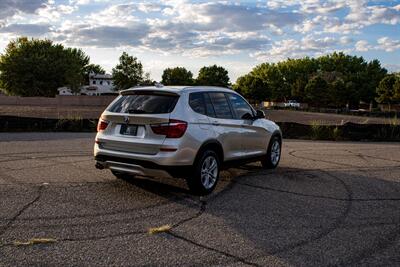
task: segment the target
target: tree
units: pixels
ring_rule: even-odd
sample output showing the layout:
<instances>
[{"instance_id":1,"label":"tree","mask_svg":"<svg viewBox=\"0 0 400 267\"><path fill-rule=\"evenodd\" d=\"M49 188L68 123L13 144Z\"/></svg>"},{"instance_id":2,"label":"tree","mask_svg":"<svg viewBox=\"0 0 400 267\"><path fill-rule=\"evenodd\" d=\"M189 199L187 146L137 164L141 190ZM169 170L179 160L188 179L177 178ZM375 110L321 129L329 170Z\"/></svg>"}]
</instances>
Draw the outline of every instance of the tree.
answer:
<instances>
[{"instance_id":1,"label":"tree","mask_svg":"<svg viewBox=\"0 0 400 267\"><path fill-rule=\"evenodd\" d=\"M144 75L143 81L142 81L140 85L145 86L151 86L155 84L156 83L155 81L151 79L149 71L148 73L147 71Z\"/></svg>"},{"instance_id":2,"label":"tree","mask_svg":"<svg viewBox=\"0 0 400 267\"><path fill-rule=\"evenodd\" d=\"M162 82L160 82L164 85L189 85L193 84L193 74L185 68L183 67L177 67L173 68L168 68L163 71L162 78Z\"/></svg>"},{"instance_id":3,"label":"tree","mask_svg":"<svg viewBox=\"0 0 400 267\"><path fill-rule=\"evenodd\" d=\"M142 63L135 57L129 55L125 52L123 52L119 59L119 63L112 70L113 79L115 87L118 90L126 89L135 86L139 85L144 79L143 75L144 75Z\"/></svg>"},{"instance_id":4,"label":"tree","mask_svg":"<svg viewBox=\"0 0 400 267\"><path fill-rule=\"evenodd\" d=\"M390 109L391 103L395 102L400 100L400 78L397 76L393 74L389 74L384 78L382 80L379 84L376 90L378 96L376 100L377 100L378 103L387 103L389 106L389 111Z\"/></svg>"},{"instance_id":5,"label":"tree","mask_svg":"<svg viewBox=\"0 0 400 267\"><path fill-rule=\"evenodd\" d=\"M248 74L240 77L239 77L236 82L233 88L240 93L245 97L254 101L263 101L270 97L270 92L268 89L268 85L264 83L262 79L258 77L251 73Z\"/></svg>"},{"instance_id":6,"label":"tree","mask_svg":"<svg viewBox=\"0 0 400 267\"><path fill-rule=\"evenodd\" d=\"M215 86L219 86L226 87L230 85L229 80L228 71L224 68L220 66L214 65L210 66L205 66L200 69L199 72L196 82L198 85Z\"/></svg>"},{"instance_id":7,"label":"tree","mask_svg":"<svg viewBox=\"0 0 400 267\"><path fill-rule=\"evenodd\" d=\"M325 105L340 107L348 104L357 108L361 101L368 103L374 102L376 95L376 88L387 72L386 68L382 68L378 60L374 60L367 62L361 57L353 56L334 52L334 53L316 58L289 59L276 63L263 63L253 68L249 74L260 79L269 92L268 97L274 101L285 101L289 99L295 99L299 101L311 101L305 92L306 85L310 83L309 90L315 81L309 82L318 76L326 82L327 88L327 94L324 98ZM243 78L237 80L242 84L247 80Z\"/></svg>"},{"instance_id":8,"label":"tree","mask_svg":"<svg viewBox=\"0 0 400 267\"><path fill-rule=\"evenodd\" d=\"M313 104L318 107L322 107L320 106L325 105L329 102L328 88L328 84L321 76L317 75L308 82L305 88L305 93L307 101L308 100Z\"/></svg>"},{"instance_id":9,"label":"tree","mask_svg":"<svg viewBox=\"0 0 400 267\"><path fill-rule=\"evenodd\" d=\"M85 55L83 51L79 49L64 48L61 44L53 44L51 40L30 39L23 37L12 41L7 45L4 54L0 55L0 83L5 91L10 95L29 96L41 96L54 97L57 93L57 88L67 85L78 87L82 82L84 69L89 62L89 57Z\"/></svg>"}]
</instances>

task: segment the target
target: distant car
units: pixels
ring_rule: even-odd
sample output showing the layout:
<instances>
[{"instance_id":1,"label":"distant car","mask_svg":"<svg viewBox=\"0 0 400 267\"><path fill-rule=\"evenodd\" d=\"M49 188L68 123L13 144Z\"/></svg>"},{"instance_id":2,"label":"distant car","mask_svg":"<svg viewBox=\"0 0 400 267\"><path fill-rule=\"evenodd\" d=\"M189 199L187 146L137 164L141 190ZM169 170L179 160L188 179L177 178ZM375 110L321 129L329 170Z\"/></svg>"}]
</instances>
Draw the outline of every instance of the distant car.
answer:
<instances>
[{"instance_id":1,"label":"distant car","mask_svg":"<svg viewBox=\"0 0 400 267\"><path fill-rule=\"evenodd\" d=\"M219 172L225 166L246 162L261 161L263 168L276 168L280 160L282 140L282 136L279 126L273 122L266 119L262 111L256 111L241 95L227 88L198 86L182 87L168 86L166 87L153 87L135 88L122 91L120 96L114 100L102 114L98 124L98 131L95 142L94 153L97 169L109 168L117 178L126 178L130 175L154 176L159 177L165 176L182 177L186 178L188 186L194 193L202 195L210 193L215 187L219 178Z\"/></svg>"},{"instance_id":2,"label":"distant car","mask_svg":"<svg viewBox=\"0 0 400 267\"><path fill-rule=\"evenodd\" d=\"M300 103L299 103L295 100L288 100L288 101L284 103L284 107L291 108L300 108Z\"/></svg>"}]
</instances>

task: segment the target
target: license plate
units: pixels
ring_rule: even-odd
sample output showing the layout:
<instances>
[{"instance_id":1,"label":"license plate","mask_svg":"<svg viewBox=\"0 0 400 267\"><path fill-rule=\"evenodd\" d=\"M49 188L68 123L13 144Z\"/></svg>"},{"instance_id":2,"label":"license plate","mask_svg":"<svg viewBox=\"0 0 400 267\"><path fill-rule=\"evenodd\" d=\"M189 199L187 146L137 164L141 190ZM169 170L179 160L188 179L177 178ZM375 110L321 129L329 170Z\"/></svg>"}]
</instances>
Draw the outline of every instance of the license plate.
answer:
<instances>
[{"instance_id":1,"label":"license plate","mask_svg":"<svg viewBox=\"0 0 400 267\"><path fill-rule=\"evenodd\" d=\"M121 124L120 134L125 135L135 136L137 135L137 131L138 127L137 125L129 125L123 124L122 126Z\"/></svg>"}]
</instances>

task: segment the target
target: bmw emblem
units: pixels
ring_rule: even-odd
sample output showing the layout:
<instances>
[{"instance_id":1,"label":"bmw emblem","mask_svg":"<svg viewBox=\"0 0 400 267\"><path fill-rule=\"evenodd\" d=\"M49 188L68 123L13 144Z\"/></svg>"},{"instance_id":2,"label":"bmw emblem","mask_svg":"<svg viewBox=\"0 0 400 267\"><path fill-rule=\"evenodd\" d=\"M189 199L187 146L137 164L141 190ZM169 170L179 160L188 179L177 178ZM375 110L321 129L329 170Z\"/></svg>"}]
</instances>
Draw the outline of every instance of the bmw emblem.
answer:
<instances>
[{"instance_id":1,"label":"bmw emblem","mask_svg":"<svg viewBox=\"0 0 400 267\"><path fill-rule=\"evenodd\" d=\"M127 125L129 122L129 117L127 116L124 117L124 121Z\"/></svg>"}]
</instances>

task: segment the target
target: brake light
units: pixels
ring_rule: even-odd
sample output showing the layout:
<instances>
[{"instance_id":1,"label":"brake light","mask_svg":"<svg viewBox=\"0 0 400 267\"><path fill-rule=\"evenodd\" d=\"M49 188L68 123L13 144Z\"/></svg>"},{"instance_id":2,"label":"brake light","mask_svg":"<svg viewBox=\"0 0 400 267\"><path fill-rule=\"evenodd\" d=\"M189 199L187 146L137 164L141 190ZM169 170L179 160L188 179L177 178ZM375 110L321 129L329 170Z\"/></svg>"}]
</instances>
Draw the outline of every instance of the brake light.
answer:
<instances>
[{"instance_id":1,"label":"brake light","mask_svg":"<svg viewBox=\"0 0 400 267\"><path fill-rule=\"evenodd\" d=\"M185 132L187 128L187 122L178 120L170 119L168 123L156 124L151 125L152 131L156 134L161 135L165 135L167 139L168 138L178 138L182 137Z\"/></svg>"},{"instance_id":2,"label":"brake light","mask_svg":"<svg viewBox=\"0 0 400 267\"><path fill-rule=\"evenodd\" d=\"M107 127L109 123L109 122L104 120L100 118L98 122L97 129L98 132L101 131L105 130Z\"/></svg>"}]
</instances>

